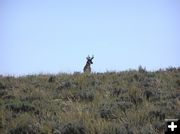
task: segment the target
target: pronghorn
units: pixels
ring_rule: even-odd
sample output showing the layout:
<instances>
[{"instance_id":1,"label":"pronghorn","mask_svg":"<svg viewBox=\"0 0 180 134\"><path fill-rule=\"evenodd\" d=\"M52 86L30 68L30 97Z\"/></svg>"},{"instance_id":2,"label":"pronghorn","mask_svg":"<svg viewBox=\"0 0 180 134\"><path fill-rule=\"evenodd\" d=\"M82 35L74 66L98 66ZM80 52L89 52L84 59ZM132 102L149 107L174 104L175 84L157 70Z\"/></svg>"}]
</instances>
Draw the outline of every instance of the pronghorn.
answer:
<instances>
[{"instance_id":1,"label":"pronghorn","mask_svg":"<svg viewBox=\"0 0 180 134\"><path fill-rule=\"evenodd\" d=\"M84 72L90 73L91 72L91 68L90 65L93 64L92 60L94 57L93 55L90 59L89 54L87 58L85 59L87 59L86 66L85 64L83 71L84 69Z\"/></svg>"}]
</instances>

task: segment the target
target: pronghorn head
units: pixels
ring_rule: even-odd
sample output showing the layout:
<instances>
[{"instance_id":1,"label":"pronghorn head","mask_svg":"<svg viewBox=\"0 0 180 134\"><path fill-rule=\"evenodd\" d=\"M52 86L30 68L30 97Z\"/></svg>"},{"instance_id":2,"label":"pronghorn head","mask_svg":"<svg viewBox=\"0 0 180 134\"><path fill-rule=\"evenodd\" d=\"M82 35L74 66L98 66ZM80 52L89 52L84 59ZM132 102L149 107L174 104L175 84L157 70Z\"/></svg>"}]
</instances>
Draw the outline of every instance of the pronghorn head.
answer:
<instances>
[{"instance_id":1,"label":"pronghorn head","mask_svg":"<svg viewBox=\"0 0 180 134\"><path fill-rule=\"evenodd\" d=\"M94 57L95 56L90 57L89 54L87 58L86 57L87 61L87 64L90 64L88 65L93 64L92 60Z\"/></svg>"},{"instance_id":2,"label":"pronghorn head","mask_svg":"<svg viewBox=\"0 0 180 134\"><path fill-rule=\"evenodd\" d=\"M93 64L92 60L94 57L95 56L90 57L89 54L87 58L86 57L87 61L86 64L84 68L84 72L91 72L91 68L90 65Z\"/></svg>"}]
</instances>

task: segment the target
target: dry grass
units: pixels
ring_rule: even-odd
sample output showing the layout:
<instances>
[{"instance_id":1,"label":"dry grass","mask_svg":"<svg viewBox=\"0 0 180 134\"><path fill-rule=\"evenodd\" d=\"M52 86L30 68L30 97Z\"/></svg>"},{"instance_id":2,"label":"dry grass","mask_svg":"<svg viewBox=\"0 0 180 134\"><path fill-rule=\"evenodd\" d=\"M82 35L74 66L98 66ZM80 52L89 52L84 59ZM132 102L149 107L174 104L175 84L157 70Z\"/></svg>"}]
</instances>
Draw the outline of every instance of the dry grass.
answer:
<instances>
[{"instance_id":1,"label":"dry grass","mask_svg":"<svg viewBox=\"0 0 180 134\"><path fill-rule=\"evenodd\" d=\"M9 76L8 77L0 76L0 133L4 133L17 134L21 133L62 134L72 133L73 134L105 134L146 133L151 134L164 132L164 118L180 118L180 69L178 68L168 68L166 71L148 72L141 67L138 71L132 70L121 72L112 72L88 74L75 73L71 75L69 74L45 75L30 75L16 78Z\"/></svg>"}]
</instances>

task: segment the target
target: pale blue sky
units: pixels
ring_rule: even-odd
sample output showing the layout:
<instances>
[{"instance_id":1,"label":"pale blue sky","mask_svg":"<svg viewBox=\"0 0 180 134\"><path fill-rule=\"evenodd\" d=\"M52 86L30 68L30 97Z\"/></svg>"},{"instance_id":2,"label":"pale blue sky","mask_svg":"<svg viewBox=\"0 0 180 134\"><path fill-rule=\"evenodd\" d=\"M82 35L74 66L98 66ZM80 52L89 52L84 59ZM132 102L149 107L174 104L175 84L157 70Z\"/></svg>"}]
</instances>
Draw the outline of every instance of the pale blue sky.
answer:
<instances>
[{"instance_id":1,"label":"pale blue sky","mask_svg":"<svg viewBox=\"0 0 180 134\"><path fill-rule=\"evenodd\" d=\"M88 54L95 56L92 68L93 72L115 71L119 71L131 69L137 69L140 64L148 69L146 70L156 70L160 68L165 68L171 66L180 67L180 1L178 0L63 0L8 0L0 0L0 74L20 75L36 73L50 73L82 71L84 65Z\"/></svg>"}]
</instances>

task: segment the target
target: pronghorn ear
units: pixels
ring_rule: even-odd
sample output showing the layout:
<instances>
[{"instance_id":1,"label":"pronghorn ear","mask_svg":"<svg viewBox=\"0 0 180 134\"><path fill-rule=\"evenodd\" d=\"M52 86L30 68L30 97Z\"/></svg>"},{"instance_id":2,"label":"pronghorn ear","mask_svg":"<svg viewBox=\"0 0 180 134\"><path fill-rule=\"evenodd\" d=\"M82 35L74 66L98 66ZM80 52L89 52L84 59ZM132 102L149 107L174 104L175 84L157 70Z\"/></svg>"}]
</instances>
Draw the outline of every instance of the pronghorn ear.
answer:
<instances>
[{"instance_id":1,"label":"pronghorn ear","mask_svg":"<svg viewBox=\"0 0 180 134\"><path fill-rule=\"evenodd\" d=\"M94 59L94 55L93 54L91 60Z\"/></svg>"}]
</instances>

